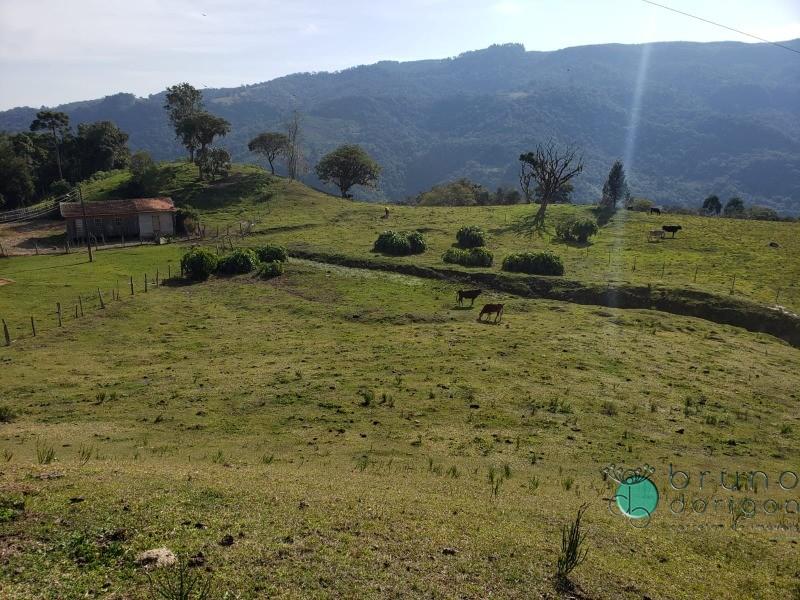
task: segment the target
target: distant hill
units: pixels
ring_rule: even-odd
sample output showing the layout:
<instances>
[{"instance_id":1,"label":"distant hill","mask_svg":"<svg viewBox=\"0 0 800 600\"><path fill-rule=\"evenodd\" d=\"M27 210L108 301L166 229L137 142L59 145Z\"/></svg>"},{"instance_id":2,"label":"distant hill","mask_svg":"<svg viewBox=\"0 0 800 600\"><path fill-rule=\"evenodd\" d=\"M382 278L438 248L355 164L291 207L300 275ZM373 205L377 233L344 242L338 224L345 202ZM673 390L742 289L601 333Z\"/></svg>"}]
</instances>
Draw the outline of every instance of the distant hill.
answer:
<instances>
[{"instance_id":1,"label":"distant hill","mask_svg":"<svg viewBox=\"0 0 800 600\"><path fill-rule=\"evenodd\" d=\"M645 47L630 45L585 46L550 52L526 52L520 44L496 46L447 59L399 63L387 61L333 73L301 73L239 88L203 90L209 110L230 120L234 128L223 143L238 161L251 160L245 144L257 132L278 128L295 108L303 114L306 147L312 164L326 151L343 142L361 143L384 167L380 190L364 197L399 199L420 192L434 184L464 176L490 187L516 183L517 155L552 136L560 143L574 142L584 150L586 170L576 181L576 200L595 201L612 161L625 156L628 139L635 138L631 179L633 193L664 203L697 205L711 192L724 198L740 194L747 203L763 204L793 214L800 213L800 56L770 45L733 43L658 43L649 46L649 61L642 78L640 118L634 136L630 129L636 84ZM61 106L74 123L109 119L130 133L132 148L149 150L159 160L183 155L168 126L161 93L140 99L128 93ZM27 129L37 109L17 108L0 113L0 130ZM786 44L800 49L800 39Z\"/></svg>"}]
</instances>

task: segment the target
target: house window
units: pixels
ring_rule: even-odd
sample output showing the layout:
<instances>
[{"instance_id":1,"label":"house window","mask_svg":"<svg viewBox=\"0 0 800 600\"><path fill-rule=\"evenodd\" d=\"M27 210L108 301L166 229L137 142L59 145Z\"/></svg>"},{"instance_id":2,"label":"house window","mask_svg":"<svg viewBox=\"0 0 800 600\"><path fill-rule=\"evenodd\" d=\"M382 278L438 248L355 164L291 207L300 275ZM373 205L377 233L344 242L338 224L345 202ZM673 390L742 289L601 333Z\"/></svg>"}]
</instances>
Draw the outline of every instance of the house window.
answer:
<instances>
[{"instance_id":1,"label":"house window","mask_svg":"<svg viewBox=\"0 0 800 600\"><path fill-rule=\"evenodd\" d=\"M115 217L113 221L113 226L115 231L120 231L122 228L122 219L119 217Z\"/></svg>"},{"instance_id":2,"label":"house window","mask_svg":"<svg viewBox=\"0 0 800 600\"><path fill-rule=\"evenodd\" d=\"M95 218L94 221L94 227L95 231L99 231L103 229L103 220L100 218Z\"/></svg>"}]
</instances>

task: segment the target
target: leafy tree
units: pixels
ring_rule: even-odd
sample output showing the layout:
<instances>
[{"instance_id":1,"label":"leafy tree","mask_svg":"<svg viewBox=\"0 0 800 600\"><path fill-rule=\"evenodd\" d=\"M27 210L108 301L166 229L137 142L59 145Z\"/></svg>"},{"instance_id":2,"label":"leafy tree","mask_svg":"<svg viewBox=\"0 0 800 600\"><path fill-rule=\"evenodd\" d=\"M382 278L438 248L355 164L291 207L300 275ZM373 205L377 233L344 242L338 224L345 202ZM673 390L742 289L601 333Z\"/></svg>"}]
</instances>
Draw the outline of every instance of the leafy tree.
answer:
<instances>
[{"instance_id":1,"label":"leafy tree","mask_svg":"<svg viewBox=\"0 0 800 600\"><path fill-rule=\"evenodd\" d=\"M275 132L266 132L258 135L249 142L248 147L250 151L265 157L269 163L272 174L275 174L274 163L275 159L279 156L285 155L289 147L289 137L283 133Z\"/></svg>"},{"instance_id":2,"label":"leafy tree","mask_svg":"<svg viewBox=\"0 0 800 600\"><path fill-rule=\"evenodd\" d=\"M764 206L755 205L748 208L747 213L747 217L756 220L777 221L781 218L775 210Z\"/></svg>"},{"instance_id":3,"label":"leafy tree","mask_svg":"<svg viewBox=\"0 0 800 600\"><path fill-rule=\"evenodd\" d=\"M719 215L722 209L722 204L718 196L714 195L710 195L703 201L702 208L704 213L709 214L714 214Z\"/></svg>"},{"instance_id":4,"label":"leafy tree","mask_svg":"<svg viewBox=\"0 0 800 600\"><path fill-rule=\"evenodd\" d=\"M0 195L4 200L0 205L7 205L6 208L17 208L29 204L33 197L35 189L30 165L26 159L15 152L12 141L5 135L0 135Z\"/></svg>"},{"instance_id":5,"label":"leafy tree","mask_svg":"<svg viewBox=\"0 0 800 600\"><path fill-rule=\"evenodd\" d=\"M607 209L616 209L618 202L629 197L629 192L623 165L621 161L617 160L613 165L604 184L602 192L601 206Z\"/></svg>"},{"instance_id":6,"label":"leafy tree","mask_svg":"<svg viewBox=\"0 0 800 600\"><path fill-rule=\"evenodd\" d=\"M459 180L433 186L430 190L422 193L417 196L417 203L422 206L472 206L480 204L485 196L487 200L482 203L488 204L489 192L479 184L464 178L457 179Z\"/></svg>"},{"instance_id":7,"label":"leafy tree","mask_svg":"<svg viewBox=\"0 0 800 600\"><path fill-rule=\"evenodd\" d=\"M522 197L519 191L515 189L499 186L494 194L493 202L492 203L496 205L507 205L516 204L521 203Z\"/></svg>"},{"instance_id":8,"label":"leafy tree","mask_svg":"<svg viewBox=\"0 0 800 600\"><path fill-rule=\"evenodd\" d=\"M150 154L144 151L139 151L132 155L130 161L131 182L130 187L130 192L134 195L149 196L157 193L159 174L158 169Z\"/></svg>"},{"instance_id":9,"label":"leafy tree","mask_svg":"<svg viewBox=\"0 0 800 600\"><path fill-rule=\"evenodd\" d=\"M546 144L537 146L535 151L522 154L519 158L521 172L520 179L525 197L529 202L531 183L541 189L541 202L538 211L534 214L517 221L514 228L518 234L529 235L543 231L545 220L546 208L558 195L565 184L583 171L582 157L578 156L578 150L570 146L564 150L557 148L554 142L550 141Z\"/></svg>"},{"instance_id":10,"label":"leafy tree","mask_svg":"<svg viewBox=\"0 0 800 600\"><path fill-rule=\"evenodd\" d=\"M177 137L189 152L190 162L194 162L195 151L200 145L198 139L198 124L185 122L191 117L203 111L202 92L185 82L173 86L167 87L166 91L164 108L167 112L171 124Z\"/></svg>"},{"instance_id":11,"label":"leafy tree","mask_svg":"<svg viewBox=\"0 0 800 600\"><path fill-rule=\"evenodd\" d=\"M743 215L745 211L744 203L742 199L738 197L731 197L727 202L724 208L724 212L725 216L730 217L738 217Z\"/></svg>"},{"instance_id":12,"label":"leafy tree","mask_svg":"<svg viewBox=\"0 0 800 600\"><path fill-rule=\"evenodd\" d=\"M374 186L377 182L381 169L379 165L358 145L343 145L324 156L316 166L316 174L321 181L335 184L340 190L342 198L351 198L349 191L354 185L369 186Z\"/></svg>"},{"instance_id":13,"label":"leafy tree","mask_svg":"<svg viewBox=\"0 0 800 600\"><path fill-rule=\"evenodd\" d=\"M225 149L217 147L208 147L198 151L196 160L201 178L207 176L212 180L225 177L229 174L231 167L231 159L230 155Z\"/></svg>"},{"instance_id":14,"label":"leafy tree","mask_svg":"<svg viewBox=\"0 0 800 600\"><path fill-rule=\"evenodd\" d=\"M190 151L190 161L194 161L195 154L203 151L213 143L215 137L225 136L230 130L230 125L228 121L205 111L201 111L186 116L176 125L176 131L184 146Z\"/></svg>"},{"instance_id":15,"label":"leafy tree","mask_svg":"<svg viewBox=\"0 0 800 600\"><path fill-rule=\"evenodd\" d=\"M62 112L44 110L37 112L35 120L30 125L31 131L48 130L52 137L53 148L55 153L58 170L58 178L63 180L62 164L60 148L65 136L69 130L69 116Z\"/></svg>"},{"instance_id":16,"label":"leafy tree","mask_svg":"<svg viewBox=\"0 0 800 600\"><path fill-rule=\"evenodd\" d=\"M126 168L130 160L130 151L127 144L129 136L110 121L97 122L79 125L77 135L74 141L74 146L79 169L80 179L85 178L98 171Z\"/></svg>"}]
</instances>

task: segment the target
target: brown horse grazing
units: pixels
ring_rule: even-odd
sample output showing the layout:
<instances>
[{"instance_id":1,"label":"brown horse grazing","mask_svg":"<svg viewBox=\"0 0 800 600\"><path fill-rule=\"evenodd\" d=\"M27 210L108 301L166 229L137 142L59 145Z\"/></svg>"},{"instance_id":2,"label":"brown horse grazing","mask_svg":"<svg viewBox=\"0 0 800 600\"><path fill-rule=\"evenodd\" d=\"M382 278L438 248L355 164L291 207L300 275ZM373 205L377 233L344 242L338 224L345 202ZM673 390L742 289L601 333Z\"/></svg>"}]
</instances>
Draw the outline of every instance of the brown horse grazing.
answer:
<instances>
[{"instance_id":1,"label":"brown horse grazing","mask_svg":"<svg viewBox=\"0 0 800 600\"><path fill-rule=\"evenodd\" d=\"M458 290L457 295L457 302L459 306L463 306L463 299L470 299L471 303L470 306L473 306L475 299L482 293L482 289L474 289L472 290Z\"/></svg>"},{"instance_id":2,"label":"brown horse grazing","mask_svg":"<svg viewBox=\"0 0 800 600\"><path fill-rule=\"evenodd\" d=\"M484 314L487 314L487 323L492 314L495 314L494 323L498 323L502 318L504 304L485 304L481 310L479 316L477 320L480 322Z\"/></svg>"}]
</instances>

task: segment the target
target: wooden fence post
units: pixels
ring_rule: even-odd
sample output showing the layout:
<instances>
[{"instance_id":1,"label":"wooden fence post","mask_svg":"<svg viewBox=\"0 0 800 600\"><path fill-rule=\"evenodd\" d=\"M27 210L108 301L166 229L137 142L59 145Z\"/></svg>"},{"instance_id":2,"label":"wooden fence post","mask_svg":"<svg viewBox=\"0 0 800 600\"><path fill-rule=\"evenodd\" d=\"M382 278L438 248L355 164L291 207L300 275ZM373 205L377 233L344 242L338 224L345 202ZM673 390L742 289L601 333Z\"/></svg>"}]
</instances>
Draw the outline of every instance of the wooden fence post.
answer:
<instances>
[{"instance_id":1,"label":"wooden fence post","mask_svg":"<svg viewBox=\"0 0 800 600\"><path fill-rule=\"evenodd\" d=\"M130 276L130 290L131 296L134 296L135 294L134 287L133 276Z\"/></svg>"},{"instance_id":2,"label":"wooden fence post","mask_svg":"<svg viewBox=\"0 0 800 600\"><path fill-rule=\"evenodd\" d=\"M1 242L0 244L0 256L5 256L5 250Z\"/></svg>"},{"instance_id":3,"label":"wooden fence post","mask_svg":"<svg viewBox=\"0 0 800 600\"><path fill-rule=\"evenodd\" d=\"M101 310L102 309L105 309L105 305L100 288L98 288L97 291L98 296Z\"/></svg>"},{"instance_id":4,"label":"wooden fence post","mask_svg":"<svg viewBox=\"0 0 800 600\"><path fill-rule=\"evenodd\" d=\"M693 280L694 283L696 283L699 266L698 264L695 269Z\"/></svg>"},{"instance_id":5,"label":"wooden fence post","mask_svg":"<svg viewBox=\"0 0 800 600\"><path fill-rule=\"evenodd\" d=\"M636 268L637 256L634 256L633 268L632 271L635 272L636 270Z\"/></svg>"},{"instance_id":6,"label":"wooden fence post","mask_svg":"<svg viewBox=\"0 0 800 600\"><path fill-rule=\"evenodd\" d=\"M83 307L82 303L82 299L80 295L79 296L78 298L79 300L80 316L83 317L84 315Z\"/></svg>"},{"instance_id":7,"label":"wooden fence post","mask_svg":"<svg viewBox=\"0 0 800 600\"><path fill-rule=\"evenodd\" d=\"M148 292L148 284L147 275L145 272L144 279L144 289L145 293Z\"/></svg>"},{"instance_id":8,"label":"wooden fence post","mask_svg":"<svg viewBox=\"0 0 800 600\"><path fill-rule=\"evenodd\" d=\"M778 300L781 290L780 288L779 288L776 293L775 300L776 305L778 301Z\"/></svg>"},{"instance_id":9,"label":"wooden fence post","mask_svg":"<svg viewBox=\"0 0 800 600\"><path fill-rule=\"evenodd\" d=\"M33 316L31 316L30 319L32 330L33 337L36 337L36 332L35 321Z\"/></svg>"},{"instance_id":10,"label":"wooden fence post","mask_svg":"<svg viewBox=\"0 0 800 600\"><path fill-rule=\"evenodd\" d=\"M34 240L35 254L38 255L39 255L39 251L38 244L36 240Z\"/></svg>"},{"instance_id":11,"label":"wooden fence post","mask_svg":"<svg viewBox=\"0 0 800 600\"><path fill-rule=\"evenodd\" d=\"M7 325L5 319L2 319L5 343L6 347L11 345L11 340L9 330Z\"/></svg>"},{"instance_id":12,"label":"wooden fence post","mask_svg":"<svg viewBox=\"0 0 800 600\"><path fill-rule=\"evenodd\" d=\"M57 304L57 311L56 311L58 323L58 327L62 327L62 311L61 304L59 301Z\"/></svg>"},{"instance_id":13,"label":"wooden fence post","mask_svg":"<svg viewBox=\"0 0 800 600\"><path fill-rule=\"evenodd\" d=\"M75 319L78 319L79 315L79 308L77 304L74 306L75 312Z\"/></svg>"},{"instance_id":14,"label":"wooden fence post","mask_svg":"<svg viewBox=\"0 0 800 600\"><path fill-rule=\"evenodd\" d=\"M66 238L65 243L65 252L66 254L70 254L70 249L69 238Z\"/></svg>"},{"instance_id":15,"label":"wooden fence post","mask_svg":"<svg viewBox=\"0 0 800 600\"><path fill-rule=\"evenodd\" d=\"M155 283L156 287L159 287L159 269L157 268L156 272Z\"/></svg>"}]
</instances>

